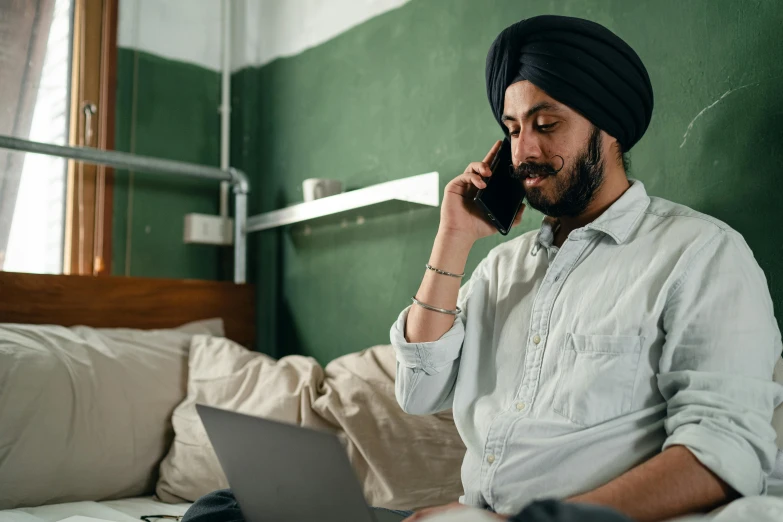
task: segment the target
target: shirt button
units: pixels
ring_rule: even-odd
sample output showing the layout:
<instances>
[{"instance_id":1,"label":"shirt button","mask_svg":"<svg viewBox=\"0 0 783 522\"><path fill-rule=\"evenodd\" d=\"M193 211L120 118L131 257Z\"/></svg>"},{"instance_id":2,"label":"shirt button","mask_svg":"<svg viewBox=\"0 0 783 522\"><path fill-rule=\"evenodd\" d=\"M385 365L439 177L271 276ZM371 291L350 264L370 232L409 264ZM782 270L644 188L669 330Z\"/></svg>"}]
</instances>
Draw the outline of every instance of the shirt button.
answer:
<instances>
[{"instance_id":1,"label":"shirt button","mask_svg":"<svg viewBox=\"0 0 783 522\"><path fill-rule=\"evenodd\" d=\"M493 455L489 455L487 458L487 462L491 464L495 461L495 456Z\"/></svg>"},{"instance_id":2,"label":"shirt button","mask_svg":"<svg viewBox=\"0 0 783 522\"><path fill-rule=\"evenodd\" d=\"M533 341L536 345L540 343L541 339L541 337L537 334L533 337Z\"/></svg>"},{"instance_id":3,"label":"shirt button","mask_svg":"<svg viewBox=\"0 0 783 522\"><path fill-rule=\"evenodd\" d=\"M522 410L526 407L526 404L523 402L518 402L516 405L517 410L521 411Z\"/></svg>"},{"instance_id":4,"label":"shirt button","mask_svg":"<svg viewBox=\"0 0 783 522\"><path fill-rule=\"evenodd\" d=\"M556 275L558 276L555 276L554 281L557 282L559 281L560 277L560 275Z\"/></svg>"}]
</instances>

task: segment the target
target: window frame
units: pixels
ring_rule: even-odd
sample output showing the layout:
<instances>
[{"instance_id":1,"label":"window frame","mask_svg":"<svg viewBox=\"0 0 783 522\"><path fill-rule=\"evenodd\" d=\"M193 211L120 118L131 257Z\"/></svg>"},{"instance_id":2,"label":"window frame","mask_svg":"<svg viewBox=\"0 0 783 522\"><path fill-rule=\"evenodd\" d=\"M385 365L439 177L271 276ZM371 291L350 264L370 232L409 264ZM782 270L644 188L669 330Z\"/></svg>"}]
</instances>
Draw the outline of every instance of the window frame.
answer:
<instances>
[{"instance_id":1,"label":"window frame","mask_svg":"<svg viewBox=\"0 0 783 522\"><path fill-rule=\"evenodd\" d=\"M73 146L89 146L113 151L115 143L116 82L117 72L117 24L118 0L74 0L73 15L69 144ZM112 247L113 197L114 172L111 168L69 160L67 172L66 209L63 254L63 274L71 274L104 276L111 275ZM87 105L95 105L96 111L89 116L84 112ZM91 138L87 144L86 132L89 118Z\"/></svg>"}]
</instances>

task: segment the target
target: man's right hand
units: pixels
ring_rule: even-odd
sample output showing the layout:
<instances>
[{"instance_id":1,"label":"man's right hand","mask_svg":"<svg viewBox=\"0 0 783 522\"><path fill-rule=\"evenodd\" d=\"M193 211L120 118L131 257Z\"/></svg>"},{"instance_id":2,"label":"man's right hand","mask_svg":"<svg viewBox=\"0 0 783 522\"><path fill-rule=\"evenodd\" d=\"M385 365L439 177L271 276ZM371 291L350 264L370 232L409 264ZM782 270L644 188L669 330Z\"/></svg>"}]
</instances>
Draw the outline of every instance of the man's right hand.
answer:
<instances>
[{"instance_id":1,"label":"man's right hand","mask_svg":"<svg viewBox=\"0 0 783 522\"><path fill-rule=\"evenodd\" d=\"M489 236L497 232L496 228L487 218L482 210L473 199L480 188L485 188L486 184L482 178L491 176L490 164L501 147L502 141L497 141L490 150L483 161L470 163L462 174L450 181L445 188L441 209L441 217L438 234L465 242L471 246L478 239ZM519 225L526 205L523 205L516 217L512 226Z\"/></svg>"}]
</instances>

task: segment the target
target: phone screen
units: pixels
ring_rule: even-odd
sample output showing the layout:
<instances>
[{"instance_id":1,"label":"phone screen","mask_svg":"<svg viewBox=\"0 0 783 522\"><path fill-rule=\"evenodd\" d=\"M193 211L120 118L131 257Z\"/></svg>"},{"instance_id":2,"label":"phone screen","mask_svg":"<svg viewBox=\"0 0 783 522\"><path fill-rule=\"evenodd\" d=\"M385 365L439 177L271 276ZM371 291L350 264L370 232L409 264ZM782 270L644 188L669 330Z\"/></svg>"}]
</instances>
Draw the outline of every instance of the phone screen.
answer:
<instances>
[{"instance_id":1,"label":"phone screen","mask_svg":"<svg viewBox=\"0 0 783 522\"><path fill-rule=\"evenodd\" d=\"M525 191L522 181L511 177L513 170L510 141L506 138L491 164L492 176L488 178L483 178L487 184L485 188L479 190L474 199L483 210L489 219L503 235L508 234L525 196Z\"/></svg>"}]
</instances>

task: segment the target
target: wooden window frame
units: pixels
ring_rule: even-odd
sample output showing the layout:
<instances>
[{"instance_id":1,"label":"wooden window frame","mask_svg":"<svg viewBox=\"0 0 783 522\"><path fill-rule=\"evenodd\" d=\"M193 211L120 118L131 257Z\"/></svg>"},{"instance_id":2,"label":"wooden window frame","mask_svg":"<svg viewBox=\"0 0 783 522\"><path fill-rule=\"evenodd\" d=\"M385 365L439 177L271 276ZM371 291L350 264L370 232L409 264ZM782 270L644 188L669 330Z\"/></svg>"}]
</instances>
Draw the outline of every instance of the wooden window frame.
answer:
<instances>
[{"instance_id":1,"label":"wooden window frame","mask_svg":"<svg viewBox=\"0 0 783 522\"><path fill-rule=\"evenodd\" d=\"M114 150L115 128L117 57L117 22L118 0L73 0L73 50L72 54L69 144L76 146L90 146L108 150ZM63 270L64 274L94 275L103 276L111 274L113 199L113 186L114 176L111 168L72 161L68 162ZM94 114L86 115L85 108L91 104L95 107ZM88 144L87 126L88 119L90 124Z\"/></svg>"}]
</instances>

